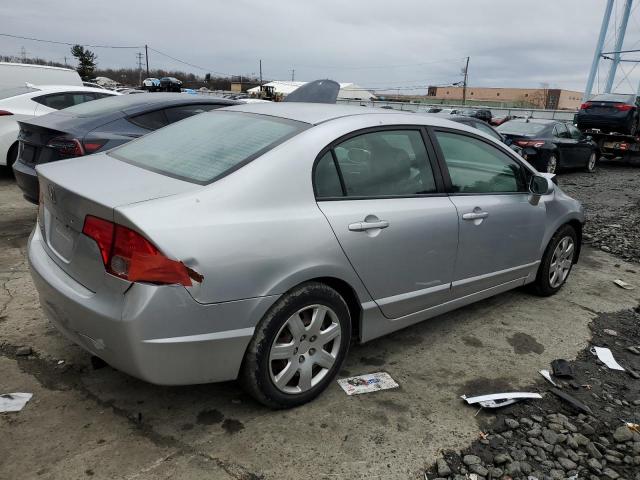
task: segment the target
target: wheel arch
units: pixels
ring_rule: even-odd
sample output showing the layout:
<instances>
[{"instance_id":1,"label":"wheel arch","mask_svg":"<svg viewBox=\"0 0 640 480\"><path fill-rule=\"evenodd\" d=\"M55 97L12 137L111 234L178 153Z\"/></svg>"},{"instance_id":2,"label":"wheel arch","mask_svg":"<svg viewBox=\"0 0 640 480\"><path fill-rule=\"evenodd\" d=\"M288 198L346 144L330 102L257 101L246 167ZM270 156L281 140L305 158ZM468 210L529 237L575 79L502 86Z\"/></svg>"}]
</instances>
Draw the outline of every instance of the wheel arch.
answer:
<instances>
[{"instance_id":1,"label":"wheel arch","mask_svg":"<svg viewBox=\"0 0 640 480\"><path fill-rule=\"evenodd\" d=\"M11 145L7 151L6 158L6 166L10 169L13 163L11 160L11 158L14 152L16 153L16 160L17 158L17 150L19 146L19 142L16 140L15 142L11 144Z\"/></svg>"}]
</instances>

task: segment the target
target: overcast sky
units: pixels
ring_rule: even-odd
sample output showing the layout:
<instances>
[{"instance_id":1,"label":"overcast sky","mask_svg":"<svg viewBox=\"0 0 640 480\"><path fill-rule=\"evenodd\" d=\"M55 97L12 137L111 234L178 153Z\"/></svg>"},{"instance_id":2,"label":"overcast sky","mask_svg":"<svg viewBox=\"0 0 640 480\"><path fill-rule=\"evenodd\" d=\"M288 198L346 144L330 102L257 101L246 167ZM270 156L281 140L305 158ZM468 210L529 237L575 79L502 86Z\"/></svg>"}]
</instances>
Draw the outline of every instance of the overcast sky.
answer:
<instances>
[{"instance_id":1,"label":"overcast sky","mask_svg":"<svg viewBox=\"0 0 640 480\"><path fill-rule=\"evenodd\" d=\"M205 71L184 65L150 51L150 67L181 69L202 75L208 71L230 74L258 74L258 59L263 60L263 76L269 79L290 80L294 68L296 81L327 77L377 89L449 84L460 81L464 57L470 56L470 82L471 86L538 87L544 82L555 88L583 90L592 58L606 0L342 0L305 1L301 0L229 0L224 2L199 0L110 1L31 0L20 2L4 2L0 7L1 33L85 44L145 45L185 61L204 67ZM18 56L23 45L29 55L60 61L69 56L69 47L0 37L0 54ZM137 50L96 48L99 67L135 67ZM637 48L640 44L640 9L636 9L630 21L624 48ZM620 71L616 83L621 82L618 91L634 91L640 78L639 67L627 83ZM615 23L621 14L614 12L607 44L613 50ZM609 63L601 62L600 83L604 83ZM623 0L616 0L617 10L621 13ZM626 63L623 68L630 71L634 64Z\"/></svg>"}]
</instances>

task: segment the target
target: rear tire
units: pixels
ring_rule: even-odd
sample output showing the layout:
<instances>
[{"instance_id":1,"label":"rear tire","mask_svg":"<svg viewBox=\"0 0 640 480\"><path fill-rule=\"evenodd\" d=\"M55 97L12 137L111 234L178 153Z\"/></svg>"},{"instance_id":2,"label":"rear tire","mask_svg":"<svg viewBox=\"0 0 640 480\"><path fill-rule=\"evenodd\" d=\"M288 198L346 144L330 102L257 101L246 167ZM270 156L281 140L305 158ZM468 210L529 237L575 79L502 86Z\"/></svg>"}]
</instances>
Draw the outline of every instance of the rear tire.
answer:
<instances>
[{"instance_id":1,"label":"rear tire","mask_svg":"<svg viewBox=\"0 0 640 480\"><path fill-rule=\"evenodd\" d=\"M597 159L597 153L594 151L592 151L585 167L585 171L589 173L594 173L596 169Z\"/></svg>"},{"instance_id":2,"label":"rear tire","mask_svg":"<svg viewBox=\"0 0 640 480\"><path fill-rule=\"evenodd\" d=\"M257 326L253 338L249 344L241 370L240 379L246 391L259 402L273 409L291 408L309 402L324 391L337 374L347 353L351 338L351 317L345 300L333 289L322 283L310 282L299 286L285 295L270 309Z\"/></svg>"},{"instance_id":3,"label":"rear tire","mask_svg":"<svg viewBox=\"0 0 640 480\"><path fill-rule=\"evenodd\" d=\"M540 296L550 296L558 292L568 278L572 268L577 248L577 235L575 229L569 225L564 225L554 234L547 247L542 258L537 274L536 279L531 285L531 290L536 294Z\"/></svg>"}]
</instances>

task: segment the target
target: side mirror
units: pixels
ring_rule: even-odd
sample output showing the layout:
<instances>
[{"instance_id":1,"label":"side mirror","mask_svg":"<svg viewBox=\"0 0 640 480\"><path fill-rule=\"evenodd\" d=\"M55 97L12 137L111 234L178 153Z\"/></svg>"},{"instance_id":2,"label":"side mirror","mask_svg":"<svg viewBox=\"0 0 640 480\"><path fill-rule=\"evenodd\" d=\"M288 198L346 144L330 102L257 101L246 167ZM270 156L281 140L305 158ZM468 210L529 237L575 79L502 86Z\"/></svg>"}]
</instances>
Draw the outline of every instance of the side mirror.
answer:
<instances>
[{"instance_id":1,"label":"side mirror","mask_svg":"<svg viewBox=\"0 0 640 480\"><path fill-rule=\"evenodd\" d=\"M553 190L553 183L551 179L541 175L534 175L531 179L529 187L530 193L534 196L539 197L551 193Z\"/></svg>"}]
</instances>

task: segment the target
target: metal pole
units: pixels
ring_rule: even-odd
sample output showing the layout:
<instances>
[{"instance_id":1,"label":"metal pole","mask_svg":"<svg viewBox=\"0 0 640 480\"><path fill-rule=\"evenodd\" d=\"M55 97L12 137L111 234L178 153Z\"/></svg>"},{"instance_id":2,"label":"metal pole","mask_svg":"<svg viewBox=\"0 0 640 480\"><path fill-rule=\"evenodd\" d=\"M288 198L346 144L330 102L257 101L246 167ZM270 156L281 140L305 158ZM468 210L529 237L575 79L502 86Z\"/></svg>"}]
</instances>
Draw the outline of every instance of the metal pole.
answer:
<instances>
[{"instance_id":1,"label":"metal pole","mask_svg":"<svg viewBox=\"0 0 640 480\"><path fill-rule=\"evenodd\" d=\"M262 72L262 63L260 58L259 63L259 67L260 83L261 87L263 85Z\"/></svg>"},{"instance_id":2,"label":"metal pole","mask_svg":"<svg viewBox=\"0 0 640 480\"><path fill-rule=\"evenodd\" d=\"M605 93L610 93L614 82L618 66L620 62L620 54L625 36L633 0L626 0L624 5L623 16L617 34L614 50L614 55L605 87Z\"/></svg>"},{"instance_id":3,"label":"metal pole","mask_svg":"<svg viewBox=\"0 0 640 480\"><path fill-rule=\"evenodd\" d=\"M149 77L149 62L148 51L148 47L145 43L145 50L146 68L146 73L148 79Z\"/></svg>"},{"instance_id":4,"label":"metal pole","mask_svg":"<svg viewBox=\"0 0 640 480\"><path fill-rule=\"evenodd\" d=\"M466 64L464 72L463 95L462 105L466 105L467 86L468 76L468 71L469 61L470 57L467 57L466 62Z\"/></svg>"},{"instance_id":5,"label":"metal pole","mask_svg":"<svg viewBox=\"0 0 640 480\"><path fill-rule=\"evenodd\" d=\"M585 92L583 96L583 102L589 101L597 73L600 60L607 32L612 10L613 8L614 0L608 0L605 9L602 21L600 32L594 53L592 64L585 89Z\"/></svg>"}]
</instances>

